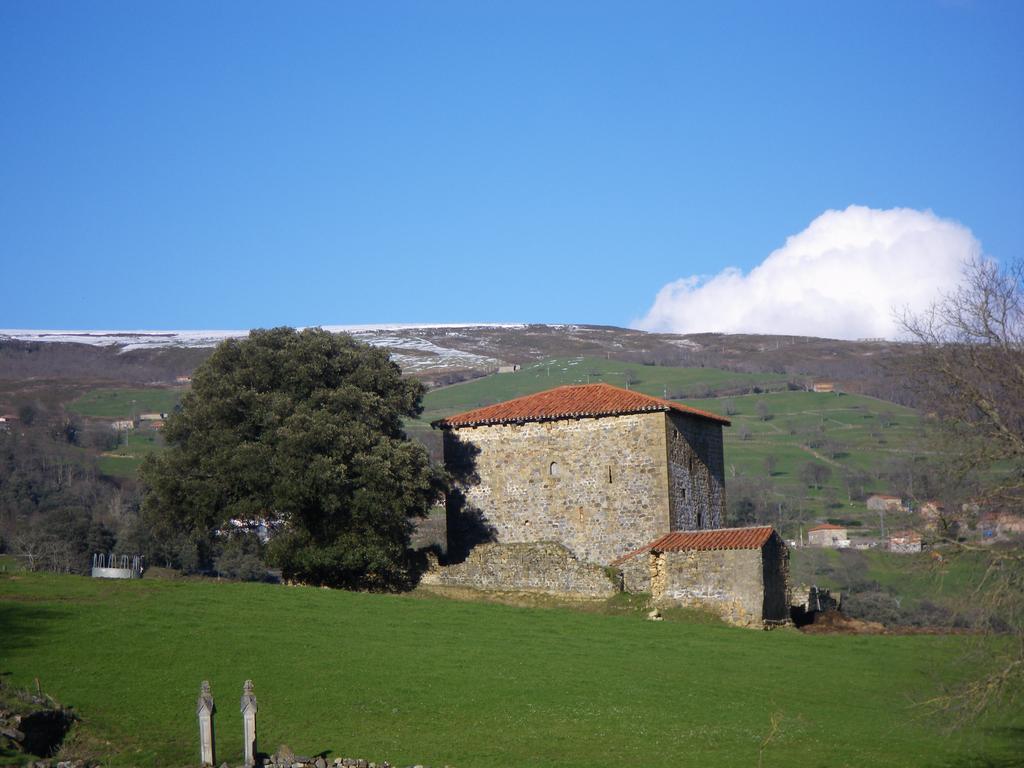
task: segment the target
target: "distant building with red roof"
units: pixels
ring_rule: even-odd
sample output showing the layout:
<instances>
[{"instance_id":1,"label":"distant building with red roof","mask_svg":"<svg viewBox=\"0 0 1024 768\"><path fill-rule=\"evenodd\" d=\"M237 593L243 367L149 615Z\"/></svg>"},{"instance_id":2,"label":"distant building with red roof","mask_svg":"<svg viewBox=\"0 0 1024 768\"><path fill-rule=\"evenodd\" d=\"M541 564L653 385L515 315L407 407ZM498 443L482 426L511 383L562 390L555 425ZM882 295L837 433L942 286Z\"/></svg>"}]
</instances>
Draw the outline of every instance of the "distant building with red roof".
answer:
<instances>
[{"instance_id":1,"label":"distant building with red roof","mask_svg":"<svg viewBox=\"0 0 1024 768\"><path fill-rule=\"evenodd\" d=\"M895 553L917 553L922 551L922 537L920 533L912 530L904 530L891 533L888 539L888 550Z\"/></svg>"}]
</instances>

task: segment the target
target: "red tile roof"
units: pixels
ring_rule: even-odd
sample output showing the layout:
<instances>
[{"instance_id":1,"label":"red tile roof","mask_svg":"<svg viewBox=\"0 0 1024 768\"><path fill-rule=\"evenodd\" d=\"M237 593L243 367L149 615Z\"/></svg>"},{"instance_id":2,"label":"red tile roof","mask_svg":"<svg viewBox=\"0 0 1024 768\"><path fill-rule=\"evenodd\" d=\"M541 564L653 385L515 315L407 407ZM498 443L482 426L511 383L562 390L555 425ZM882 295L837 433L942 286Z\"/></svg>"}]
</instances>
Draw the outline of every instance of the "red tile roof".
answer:
<instances>
[{"instance_id":1,"label":"red tile roof","mask_svg":"<svg viewBox=\"0 0 1024 768\"><path fill-rule=\"evenodd\" d=\"M847 526L838 525L826 523L824 524L820 524L810 528L808 532L823 530L846 530Z\"/></svg>"},{"instance_id":2,"label":"red tile roof","mask_svg":"<svg viewBox=\"0 0 1024 768\"><path fill-rule=\"evenodd\" d=\"M728 426L731 421L716 414L696 409L666 400L602 383L585 385L567 385L458 414L433 422L434 426L444 428L576 418L607 416L659 411L666 412L671 411L710 420Z\"/></svg>"},{"instance_id":3,"label":"red tile roof","mask_svg":"<svg viewBox=\"0 0 1024 768\"><path fill-rule=\"evenodd\" d=\"M678 531L665 534L644 546L613 561L612 565L617 565L641 553L652 551L704 551L715 550L760 549L772 536L774 530L770 525L757 527L729 528L710 530Z\"/></svg>"},{"instance_id":4,"label":"red tile roof","mask_svg":"<svg viewBox=\"0 0 1024 768\"><path fill-rule=\"evenodd\" d=\"M920 541L922 538L921 534L915 531L909 530L892 532L889 536L890 540L896 540L903 539L911 541Z\"/></svg>"}]
</instances>

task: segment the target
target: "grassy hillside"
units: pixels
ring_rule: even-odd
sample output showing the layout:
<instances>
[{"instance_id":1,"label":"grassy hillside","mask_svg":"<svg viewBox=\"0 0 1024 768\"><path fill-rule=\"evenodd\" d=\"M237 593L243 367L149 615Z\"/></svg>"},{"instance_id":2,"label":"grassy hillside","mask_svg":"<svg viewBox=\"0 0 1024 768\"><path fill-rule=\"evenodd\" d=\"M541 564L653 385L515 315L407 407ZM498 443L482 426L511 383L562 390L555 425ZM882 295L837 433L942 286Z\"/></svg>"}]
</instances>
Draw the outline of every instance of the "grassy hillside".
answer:
<instances>
[{"instance_id":1,"label":"grassy hillside","mask_svg":"<svg viewBox=\"0 0 1024 768\"><path fill-rule=\"evenodd\" d=\"M84 578L18 574L0 577L0 658L14 685L28 685L38 676L43 687L83 716L79 746L112 765L182 765L196 760L195 698L200 680L210 679L218 704L219 761L240 762L240 716L236 704L244 678L256 681L260 746L271 751L284 741L300 752L458 766L736 766L901 766L990 764L1021 745L1008 740L1024 722L1018 713L1002 713L981 727L948 736L914 705L946 683L977 670L960 659L968 641L958 637L808 636L789 630L766 633L715 625L641 621L635 618L301 588L188 581L101 582Z\"/></svg>"},{"instance_id":2,"label":"grassy hillside","mask_svg":"<svg viewBox=\"0 0 1024 768\"><path fill-rule=\"evenodd\" d=\"M652 366L594 357L554 358L526 366L514 373L496 374L467 382L432 390L424 398L424 411L420 418L407 421L407 433L427 444L439 458L439 438L429 425L432 421L460 412L563 385L603 382L657 396L670 398L693 397L720 392L745 392L753 390L782 389L786 384L786 377L778 374L749 374L710 368L688 368Z\"/></svg>"},{"instance_id":3,"label":"grassy hillside","mask_svg":"<svg viewBox=\"0 0 1024 768\"><path fill-rule=\"evenodd\" d=\"M155 412L161 413L170 412L179 402L185 390L181 388L105 388L93 389L67 405L70 412L89 417L116 419L130 419L142 413Z\"/></svg>"},{"instance_id":4,"label":"grassy hillside","mask_svg":"<svg viewBox=\"0 0 1024 768\"><path fill-rule=\"evenodd\" d=\"M580 357L576 358L556 358L525 366L515 373L497 374L480 379L431 391L426 397L424 419L428 421L461 411L544 390L561 385L604 382L661 397L691 397L723 390L747 390L753 387L765 389L783 387L787 379L781 374L748 374L709 368L686 368L650 366L602 358Z\"/></svg>"},{"instance_id":5,"label":"grassy hillside","mask_svg":"<svg viewBox=\"0 0 1024 768\"><path fill-rule=\"evenodd\" d=\"M875 550L841 550L810 548L793 548L790 554L790 583L796 593L799 586L814 584L842 595L844 612L854 617L881 622L888 626L913 626L959 628L982 628L990 626L993 619L1013 624L1012 608L994 618L979 602L981 586L991 583L993 556L998 548L1014 546L1009 543L993 547L993 551L929 552L911 555Z\"/></svg>"},{"instance_id":6,"label":"grassy hillside","mask_svg":"<svg viewBox=\"0 0 1024 768\"><path fill-rule=\"evenodd\" d=\"M159 433L153 429L125 434L124 442L112 451L103 453L98 460L98 467L104 474L114 477L134 477L147 454L162 450L163 442Z\"/></svg>"},{"instance_id":7,"label":"grassy hillside","mask_svg":"<svg viewBox=\"0 0 1024 768\"><path fill-rule=\"evenodd\" d=\"M910 555L878 551L841 550L805 547L791 550L790 573L792 583L814 583L825 588L843 590L858 582L871 581L893 591L901 598L907 600L942 600L962 606L970 599L973 592L984 580L985 572L991 565L990 552L966 552L937 561L929 552Z\"/></svg>"},{"instance_id":8,"label":"grassy hillside","mask_svg":"<svg viewBox=\"0 0 1024 768\"><path fill-rule=\"evenodd\" d=\"M864 492L895 492L889 476L898 464L932 453L926 426L917 411L869 397L805 392L779 392L739 397L687 400L688 405L723 413L729 410L733 426L725 431L726 487L738 479L762 479L769 484L771 497L792 509L802 506L802 519L842 518L862 521L866 531L874 532L879 523L876 513L869 513L863 503L851 501L850 476L860 476L853 486ZM802 469L811 461L827 466L829 475L820 488L810 487L801 476ZM797 530L787 530L787 535L796 536Z\"/></svg>"}]
</instances>

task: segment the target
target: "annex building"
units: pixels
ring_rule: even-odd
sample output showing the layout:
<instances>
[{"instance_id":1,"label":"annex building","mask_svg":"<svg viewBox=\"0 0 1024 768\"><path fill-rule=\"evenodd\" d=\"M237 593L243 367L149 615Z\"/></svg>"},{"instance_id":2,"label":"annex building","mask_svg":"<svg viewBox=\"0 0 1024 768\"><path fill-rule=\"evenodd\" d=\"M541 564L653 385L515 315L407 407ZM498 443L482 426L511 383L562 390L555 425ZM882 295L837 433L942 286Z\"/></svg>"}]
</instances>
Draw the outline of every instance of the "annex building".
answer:
<instances>
[{"instance_id":1,"label":"annex building","mask_svg":"<svg viewBox=\"0 0 1024 768\"><path fill-rule=\"evenodd\" d=\"M752 627L784 624L789 620L788 551L785 543L770 525L702 531L685 531L669 533L613 562L623 573L630 592L650 592L656 602L712 608L730 623Z\"/></svg>"}]
</instances>

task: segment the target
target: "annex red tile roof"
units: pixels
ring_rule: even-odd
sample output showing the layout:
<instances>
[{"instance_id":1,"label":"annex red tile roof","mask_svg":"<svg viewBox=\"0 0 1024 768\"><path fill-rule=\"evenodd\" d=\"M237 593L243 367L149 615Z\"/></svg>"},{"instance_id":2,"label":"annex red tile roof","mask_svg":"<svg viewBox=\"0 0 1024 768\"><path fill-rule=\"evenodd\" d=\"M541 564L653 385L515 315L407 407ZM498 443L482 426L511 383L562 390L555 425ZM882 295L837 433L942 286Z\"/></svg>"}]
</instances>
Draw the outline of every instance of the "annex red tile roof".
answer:
<instances>
[{"instance_id":1,"label":"annex red tile roof","mask_svg":"<svg viewBox=\"0 0 1024 768\"><path fill-rule=\"evenodd\" d=\"M826 523L824 524L820 524L810 528L808 532L823 530L846 530L847 526Z\"/></svg>"},{"instance_id":2,"label":"annex red tile roof","mask_svg":"<svg viewBox=\"0 0 1024 768\"><path fill-rule=\"evenodd\" d=\"M584 385L566 385L458 414L433 422L434 427L446 428L562 419L621 415L644 412L671 411L706 419L725 425L731 425L729 420L716 414L607 384L599 383Z\"/></svg>"},{"instance_id":3,"label":"annex red tile roof","mask_svg":"<svg viewBox=\"0 0 1024 768\"><path fill-rule=\"evenodd\" d=\"M772 536L774 529L770 526L731 528L708 530L678 531L665 534L644 546L613 561L612 565L617 565L639 554L651 551L663 552L668 551L698 551L748 549L760 549Z\"/></svg>"}]
</instances>

